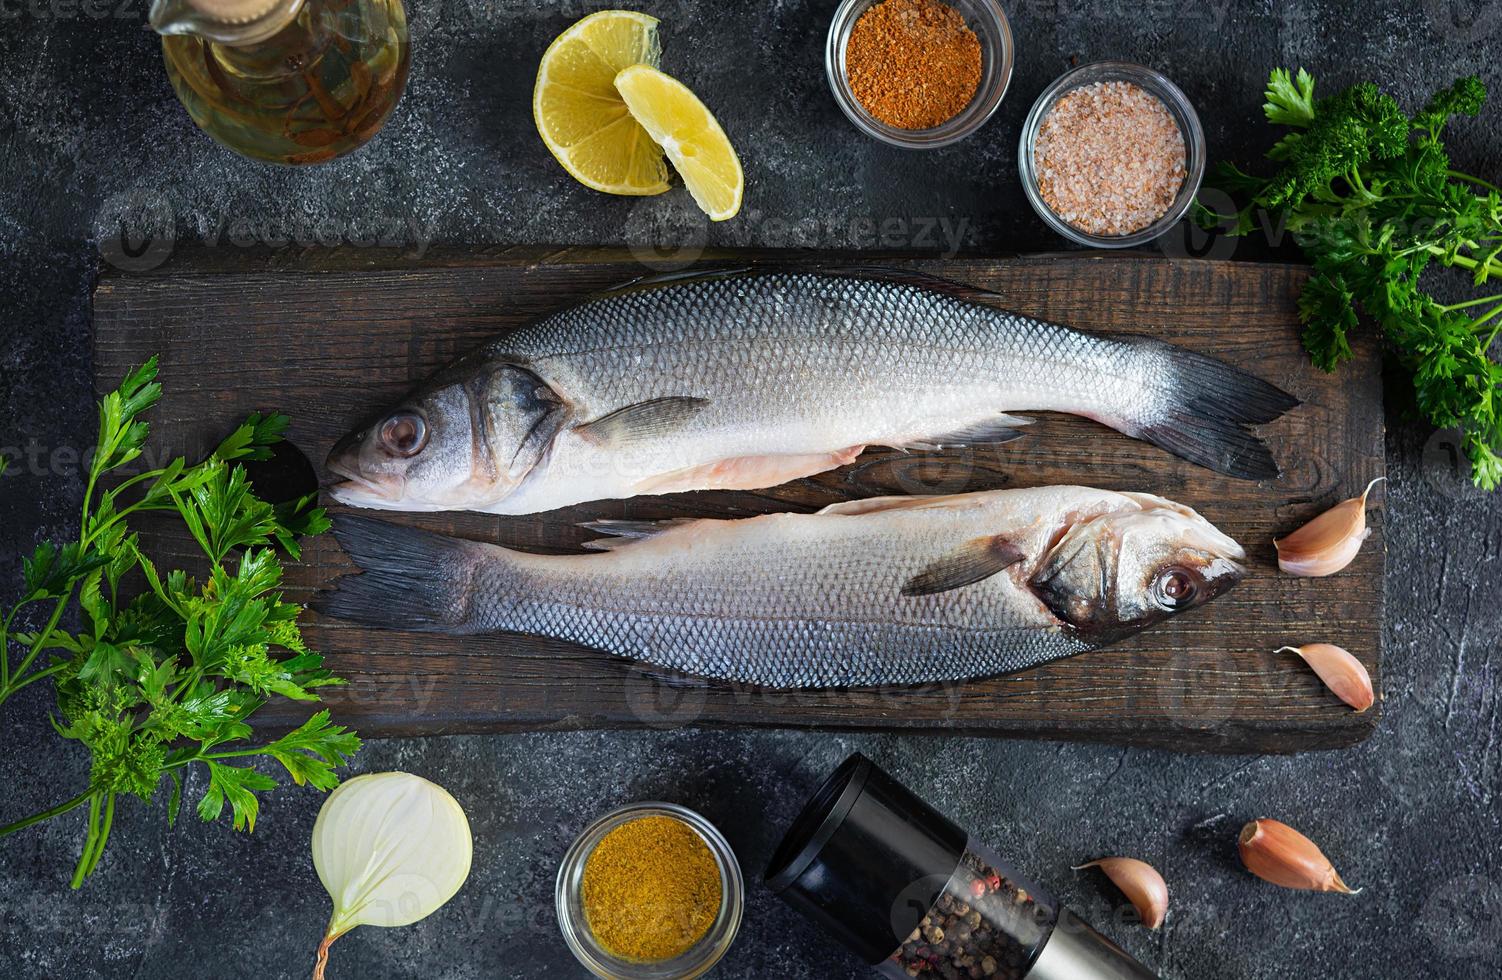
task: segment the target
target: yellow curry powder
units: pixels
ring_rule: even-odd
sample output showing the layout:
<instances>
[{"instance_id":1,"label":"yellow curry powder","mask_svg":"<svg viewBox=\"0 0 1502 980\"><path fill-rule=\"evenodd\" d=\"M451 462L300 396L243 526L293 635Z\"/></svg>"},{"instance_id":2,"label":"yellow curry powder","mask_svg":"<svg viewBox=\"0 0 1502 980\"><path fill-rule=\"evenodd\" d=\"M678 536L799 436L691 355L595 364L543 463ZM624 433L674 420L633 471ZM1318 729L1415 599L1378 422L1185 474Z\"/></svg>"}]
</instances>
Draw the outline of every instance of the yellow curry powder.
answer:
<instances>
[{"instance_id":1,"label":"yellow curry powder","mask_svg":"<svg viewBox=\"0 0 1502 980\"><path fill-rule=\"evenodd\" d=\"M669 960L683 953L705 935L718 916L721 903L721 875L713 854L698 833L677 818L654 815L632 820L606 833L587 858L582 877L582 901L586 922L595 939L609 952L624 959L651 962Z\"/></svg>"}]
</instances>

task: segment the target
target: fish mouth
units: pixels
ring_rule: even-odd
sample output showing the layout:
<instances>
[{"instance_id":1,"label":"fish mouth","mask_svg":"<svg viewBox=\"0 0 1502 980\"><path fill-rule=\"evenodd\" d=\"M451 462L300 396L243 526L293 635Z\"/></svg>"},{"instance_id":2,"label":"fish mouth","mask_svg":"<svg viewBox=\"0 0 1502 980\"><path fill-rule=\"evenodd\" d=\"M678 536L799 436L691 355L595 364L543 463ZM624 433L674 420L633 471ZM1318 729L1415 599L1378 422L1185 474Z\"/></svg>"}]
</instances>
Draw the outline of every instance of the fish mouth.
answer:
<instances>
[{"instance_id":1,"label":"fish mouth","mask_svg":"<svg viewBox=\"0 0 1502 980\"><path fill-rule=\"evenodd\" d=\"M1200 571L1207 594L1204 602L1212 601L1241 583L1250 573L1250 568L1244 563L1245 553L1238 547L1238 553L1233 556L1218 556L1211 561Z\"/></svg>"},{"instance_id":2,"label":"fish mouth","mask_svg":"<svg viewBox=\"0 0 1502 980\"><path fill-rule=\"evenodd\" d=\"M338 478L327 483L324 487L336 501L347 505L365 507L392 507L399 503L401 496L401 486L394 481L380 482L359 473L356 469L331 458L326 463L327 469Z\"/></svg>"}]
</instances>

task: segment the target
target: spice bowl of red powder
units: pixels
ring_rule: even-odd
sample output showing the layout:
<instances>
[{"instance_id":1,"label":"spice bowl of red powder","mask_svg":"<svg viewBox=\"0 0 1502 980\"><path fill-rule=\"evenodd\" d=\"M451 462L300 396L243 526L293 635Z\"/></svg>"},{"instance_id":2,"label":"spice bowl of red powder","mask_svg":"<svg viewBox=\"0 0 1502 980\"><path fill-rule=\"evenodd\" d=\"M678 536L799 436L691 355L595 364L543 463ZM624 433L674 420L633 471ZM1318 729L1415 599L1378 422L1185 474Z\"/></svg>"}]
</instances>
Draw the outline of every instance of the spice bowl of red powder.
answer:
<instances>
[{"instance_id":1,"label":"spice bowl of red powder","mask_svg":"<svg viewBox=\"0 0 1502 980\"><path fill-rule=\"evenodd\" d=\"M1013 42L1008 20L997 0L843 0L835 11L827 39L825 57L827 78L836 103L859 130L885 143L903 148L928 149L951 145L979 129L995 112L1008 88L1013 66Z\"/></svg>"},{"instance_id":2,"label":"spice bowl of red powder","mask_svg":"<svg viewBox=\"0 0 1502 980\"><path fill-rule=\"evenodd\" d=\"M1026 196L1039 215L1064 237L1081 244L1109 248L1138 246L1157 238L1183 218L1196 196L1204 173L1206 150L1200 121L1189 99L1168 78L1151 68L1124 62L1102 62L1082 66L1063 75L1038 98L1025 122L1019 148L1019 171Z\"/></svg>"}]
</instances>

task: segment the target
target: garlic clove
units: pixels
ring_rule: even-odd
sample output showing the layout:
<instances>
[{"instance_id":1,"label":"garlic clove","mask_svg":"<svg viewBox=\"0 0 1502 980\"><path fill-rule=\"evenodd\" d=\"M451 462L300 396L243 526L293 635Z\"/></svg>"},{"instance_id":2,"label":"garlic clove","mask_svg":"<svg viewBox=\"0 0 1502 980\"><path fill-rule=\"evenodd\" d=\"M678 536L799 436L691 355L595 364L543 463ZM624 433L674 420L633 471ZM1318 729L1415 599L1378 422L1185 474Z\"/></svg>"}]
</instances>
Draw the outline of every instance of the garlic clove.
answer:
<instances>
[{"instance_id":1,"label":"garlic clove","mask_svg":"<svg viewBox=\"0 0 1502 980\"><path fill-rule=\"evenodd\" d=\"M1357 894L1361 890L1349 888L1319 848L1307 837L1279 821L1264 818L1249 822L1242 829L1238 842L1241 859L1245 867L1256 876L1274 884L1293 889Z\"/></svg>"},{"instance_id":2,"label":"garlic clove","mask_svg":"<svg viewBox=\"0 0 1502 980\"><path fill-rule=\"evenodd\" d=\"M1304 659L1316 674L1335 695L1359 713L1371 707L1375 700L1374 688L1369 672L1355 656L1339 646L1323 643L1314 643L1297 647L1285 646L1275 652L1294 652Z\"/></svg>"},{"instance_id":3,"label":"garlic clove","mask_svg":"<svg viewBox=\"0 0 1502 980\"><path fill-rule=\"evenodd\" d=\"M314 979L322 980L330 943L358 925L393 927L415 923L438 909L457 892L469 875L474 845L465 812L447 791L426 779L403 772L364 774L343 782L325 799L312 832L312 858L319 877L333 901L334 911L317 955Z\"/></svg>"},{"instance_id":4,"label":"garlic clove","mask_svg":"<svg viewBox=\"0 0 1502 980\"><path fill-rule=\"evenodd\" d=\"M1370 482L1361 495L1341 502L1283 538L1274 540L1280 569L1290 574L1305 577L1317 577L1330 575L1343 569L1355 558L1370 531L1366 525L1366 502L1373 486L1387 478L1380 477Z\"/></svg>"},{"instance_id":5,"label":"garlic clove","mask_svg":"<svg viewBox=\"0 0 1502 980\"><path fill-rule=\"evenodd\" d=\"M1164 921L1168 904L1168 891L1166 883L1157 870L1145 862L1129 857L1102 858L1076 867L1075 871L1098 866L1122 892L1135 908L1143 924L1150 929L1158 929Z\"/></svg>"}]
</instances>

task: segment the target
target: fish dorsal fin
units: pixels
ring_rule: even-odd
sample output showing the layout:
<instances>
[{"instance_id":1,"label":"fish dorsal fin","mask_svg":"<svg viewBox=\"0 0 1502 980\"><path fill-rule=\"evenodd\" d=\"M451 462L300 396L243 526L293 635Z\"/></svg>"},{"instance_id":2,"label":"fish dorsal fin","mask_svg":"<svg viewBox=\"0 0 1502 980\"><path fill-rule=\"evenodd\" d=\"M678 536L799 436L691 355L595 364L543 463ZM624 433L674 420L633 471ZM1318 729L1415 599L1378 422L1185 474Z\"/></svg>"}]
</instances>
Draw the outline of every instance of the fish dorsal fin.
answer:
<instances>
[{"instance_id":1,"label":"fish dorsal fin","mask_svg":"<svg viewBox=\"0 0 1502 980\"><path fill-rule=\"evenodd\" d=\"M898 448L927 451L985 444L998 445L1021 438L1025 433L1019 429L1034 422L1029 418L1002 414L945 433L903 442Z\"/></svg>"},{"instance_id":2,"label":"fish dorsal fin","mask_svg":"<svg viewBox=\"0 0 1502 980\"><path fill-rule=\"evenodd\" d=\"M689 517L657 520L602 519L579 524L582 528L609 536L584 542L582 548L600 551L612 551L661 534L667 531L696 523L702 519Z\"/></svg>"},{"instance_id":3,"label":"fish dorsal fin","mask_svg":"<svg viewBox=\"0 0 1502 980\"><path fill-rule=\"evenodd\" d=\"M818 264L810 266L796 266L774 261L764 264L713 269L693 268L671 272L645 275L598 293L592 298L602 298L697 282L728 280L749 276L770 275L818 275L831 278L852 278L874 280L918 287L968 301L986 304L994 307L1004 303L1004 298L996 292L945 277L913 269L870 264L860 265Z\"/></svg>"},{"instance_id":4,"label":"fish dorsal fin","mask_svg":"<svg viewBox=\"0 0 1502 980\"><path fill-rule=\"evenodd\" d=\"M572 432L595 445L618 448L665 435L678 429L710 404L706 399L683 396L669 396L632 404L575 427Z\"/></svg>"},{"instance_id":5,"label":"fish dorsal fin","mask_svg":"<svg viewBox=\"0 0 1502 980\"><path fill-rule=\"evenodd\" d=\"M998 534L972 539L955 550L927 566L903 585L900 594L910 597L930 595L964 587L986 579L1022 560L1026 554L1008 539Z\"/></svg>"},{"instance_id":6,"label":"fish dorsal fin","mask_svg":"<svg viewBox=\"0 0 1502 980\"><path fill-rule=\"evenodd\" d=\"M998 491L975 491L967 493L934 495L894 495L838 502L827 506L816 512L818 515L853 516L888 511L912 509L941 509L960 508L973 505L980 498L993 495Z\"/></svg>"},{"instance_id":7,"label":"fish dorsal fin","mask_svg":"<svg viewBox=\"0 0 1502 980\"><path fill-rule=\"evenodd\" d=\"M757 273L757 269L751 266L737 266L737 267L714 269L692 268L670 272L644 275L595 294L592 298L599 299L650 290L687 283L731 279Z\"/></svg>"},{"instance_id":8,"label":"fish dorsal fin","mask_svg":"<svg viewBox=\"0 0 1502 980\"><path fill-rule=\"evenodd\" d=\"M918 287L960 299L996 307L1005 301L999 293L942 276L909 268L891 267L876 265L854 265L842 267L833 266L819 270L831 275L868 279L875 279L887 282Z\"/></svg>"},{"instance_id":9,"label":"fish dorsal fin","mask_svg":"<svg viewBox=\"0 0 1502 980\"><path fill-rule=\"evenodd\" d=\"M828 505L816 512L818 515L853 516L885 511L905 509L921 506L936 499L940 499L938 495L912 495L910 496L889 496L843 501Z\"/></svg>"}]
</instances>

